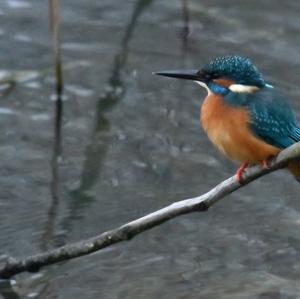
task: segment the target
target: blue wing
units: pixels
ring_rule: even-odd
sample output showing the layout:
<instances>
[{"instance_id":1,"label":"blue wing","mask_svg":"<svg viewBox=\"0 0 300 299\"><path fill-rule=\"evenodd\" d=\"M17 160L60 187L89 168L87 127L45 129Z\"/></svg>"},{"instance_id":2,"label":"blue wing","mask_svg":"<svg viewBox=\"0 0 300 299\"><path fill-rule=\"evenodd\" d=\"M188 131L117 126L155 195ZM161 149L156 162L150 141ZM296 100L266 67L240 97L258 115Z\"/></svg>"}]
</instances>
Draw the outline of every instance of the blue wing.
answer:
<instances>
[{"instance_id":1,"label":"blue wing","mask_svg":"<svg viewBox=\"0 0 300 299\"><path fill-rule=\"evenodd\" d=\"M269 144L273 145L280 148L285 148L300 140L300 128L299 128L294 114L287 102L285 101L283 96L274 89L269 87L266 87L259 91L254 93L230 93L225 96L225 101L233 105L247 108L250 114L251 121L250 126L251 129L255 135Z\"/></svg>"}]
</instances>

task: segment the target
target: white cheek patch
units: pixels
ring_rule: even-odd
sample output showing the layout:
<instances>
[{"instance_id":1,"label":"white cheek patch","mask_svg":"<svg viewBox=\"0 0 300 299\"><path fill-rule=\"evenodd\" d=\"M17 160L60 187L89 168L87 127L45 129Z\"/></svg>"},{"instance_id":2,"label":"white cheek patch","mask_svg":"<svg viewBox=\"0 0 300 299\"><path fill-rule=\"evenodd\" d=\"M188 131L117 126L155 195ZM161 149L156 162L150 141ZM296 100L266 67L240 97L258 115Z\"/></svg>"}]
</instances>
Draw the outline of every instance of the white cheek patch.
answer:
<instances>
[{"instance_id":1,"label":"white cheek patch","mask_svg":"<svg viewBox=\"0 0 300 299\"><path fill-rule=\"evenodd\" d=\"M252 93L259 90L259 87L255 86L239 84L233 84L229 86L229 90L233 91L231 92L242 93Z\"/></svg>"},{"instance_id":2,"label":"white cheek patch","mask_svg":"<svg viewBox=\"0 0 300 299\"><path fill-rule=\"evenodd\" d=\"M211 92L206 83L199 81L193 81L198 84L202 87L203 87L207 90L208 94L211 94Z\"/></svg>"},{"instance_id":3,"label":"white cheek patch","mask_svg":"<svg viewBox=\"0 0 300 299\"><path fill-rule=\"evenodd\" d=\"M260 88L256 86L249 85L237 84L232 84L227 88L233 92L240 93L253 93L259 90ZM206 83L199 81L194 81L202 87L203 87L207 90L208 94L211 94L211 90L209 88ZM272 88L272 87L270 84L269 86Z\"/></svg>"},{"instance_id":4,"label":"white cheek patch","mask_svg":"<svg viewBox=\"0 0 300 299\"><path fill-rule=\"evenodd\" d=\"M264 85L269 88L274 88L273 85L267 84Z\"/></svg>"}]
</instances>

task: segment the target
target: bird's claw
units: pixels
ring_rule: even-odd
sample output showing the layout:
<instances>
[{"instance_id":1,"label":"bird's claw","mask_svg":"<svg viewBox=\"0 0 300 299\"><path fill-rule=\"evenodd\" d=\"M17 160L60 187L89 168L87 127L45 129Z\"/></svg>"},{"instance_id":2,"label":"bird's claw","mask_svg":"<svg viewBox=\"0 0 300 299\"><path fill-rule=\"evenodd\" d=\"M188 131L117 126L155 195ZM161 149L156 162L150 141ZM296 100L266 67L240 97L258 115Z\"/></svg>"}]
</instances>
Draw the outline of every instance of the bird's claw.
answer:
<instances>
[{"instance_id":1,"label":"bird's claw","mask_svg":"<svg viewBox=\"0 0 300 299\"><path fill-rule=\"evenodd\" d=\"M237 181L241 184L243 184L243 176L242 178L244 171L245 173L245 169L248 167L249 163L247 162L246 162L242 164L239 168L236 173L236 177Z\"/></svg>"},{"instance_id":2,"label":"bird's claw","mask_svg":"<svg viewBox=\"0 0 300 299\"><path fill-rule=\"evenodd\" d=\"M270 163L272 158L273 160L274 156L271 156L269 157L268 158L263 160L262 163L263 170L264 169L268 169L266 170L270 169Z\"/></svg>"}]
</instances>

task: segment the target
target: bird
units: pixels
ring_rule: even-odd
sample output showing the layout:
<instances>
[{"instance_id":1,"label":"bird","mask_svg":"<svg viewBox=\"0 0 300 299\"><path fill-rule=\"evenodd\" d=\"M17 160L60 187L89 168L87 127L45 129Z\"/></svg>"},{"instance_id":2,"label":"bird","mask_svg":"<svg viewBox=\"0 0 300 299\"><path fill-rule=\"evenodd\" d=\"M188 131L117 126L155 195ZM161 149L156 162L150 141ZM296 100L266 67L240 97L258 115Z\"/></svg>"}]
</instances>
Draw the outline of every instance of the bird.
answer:
<instances>
[{"instance_id":1,"label":"bird","mask_svg":"<svg viewBox=\"0 0 300 299\"><path fill-rule=\"evenodd\" d=\"M194 81L207 90L207 94L200 109L200 121L204 130L213 144L226 156L241 164L236 173L236 178L239 183L243 184L243 174L250 165L262 164L263 168L269 168L270 159L276 156L279 152L300 140L300 128L295 115L282 92L270 84L266 82L262 74L249 57L235 55L226 55L212 60L199 69L191 70L176 70L155 72L154 74L169 77ZM287 168L300 183L300 161L294 161L289 163Z\"/></svg>"}]
</instances>

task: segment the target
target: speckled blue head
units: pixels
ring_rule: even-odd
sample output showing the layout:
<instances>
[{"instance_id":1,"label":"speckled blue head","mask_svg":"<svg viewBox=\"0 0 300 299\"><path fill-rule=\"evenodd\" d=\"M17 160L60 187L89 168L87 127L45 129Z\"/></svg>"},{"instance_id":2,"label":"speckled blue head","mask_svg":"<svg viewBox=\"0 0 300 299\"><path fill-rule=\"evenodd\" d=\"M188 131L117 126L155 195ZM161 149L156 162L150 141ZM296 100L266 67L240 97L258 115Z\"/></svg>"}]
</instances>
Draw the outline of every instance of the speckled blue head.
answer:
<instances>
[{"instance_id":1,"label":"speckled blue head","mask_svg":"<svg viewBox=\"0 0 300 299\"><path fill-rule=\"evenodd\" d=\"M256 67L249 58L235 55L231 56L225 56L216 58L210 62L201 69L201 72L205 74L212 79L222 78L231 79L237 84L239 84L261 87L265 86L265 82L261 74Z\"/></svg>"},{"instance_id":2,"label":"speckled blue head","mask_svg":"<svg viewBox=\"0 0 300 299\"><path fill-rule=\"evenodd\" d=\"M266 83L261 74L249 58L236 55L226 56L216 58L199 70L185 70L167 71L157 72L156 74L169 77L183 79L192 80L198 83L209 91L210 91L216 94L225 95L231 92L235 92L239 93L244 92L254 92L264 87L272 87ZM217 81L220 79L225 79L225 82ZM229 80L227 83L226 80Z\"/></svg>"}]
</instances>

